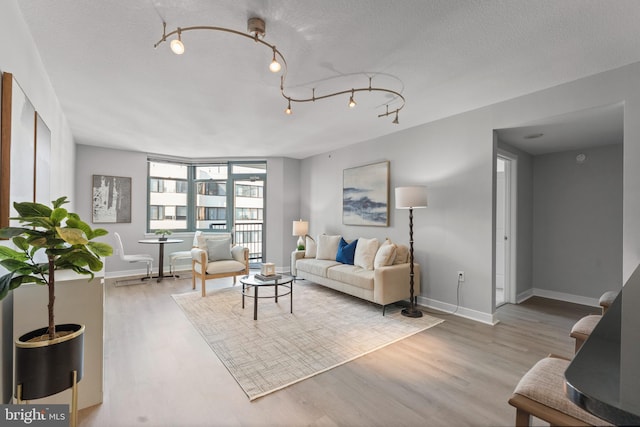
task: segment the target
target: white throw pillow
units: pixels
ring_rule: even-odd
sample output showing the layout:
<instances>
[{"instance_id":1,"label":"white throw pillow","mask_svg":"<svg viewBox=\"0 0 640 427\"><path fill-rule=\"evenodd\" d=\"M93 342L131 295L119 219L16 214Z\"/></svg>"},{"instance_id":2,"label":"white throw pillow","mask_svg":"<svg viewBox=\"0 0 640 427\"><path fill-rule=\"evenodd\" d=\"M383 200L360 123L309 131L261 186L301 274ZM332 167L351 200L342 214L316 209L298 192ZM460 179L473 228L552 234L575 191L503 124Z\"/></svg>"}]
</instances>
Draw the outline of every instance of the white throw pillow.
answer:
<instances>
[{"instance_id":1,"label":"white throw pillow","mask_svg":"<svg viewBox=\"0 0 640 427\"><path fill-rule=\"evenodd\" d=\"M311 237L307 235L305 238L305 258L315 258L316 256L317 250L317 246L315 240Z\"/></svg>"},{"instance_id":2,"label":"white throw pillow","mask_svg":"<svg viewBox=\"0 0 640 427\"><path fill-rule=\"evenodd\" d=\"M327 235L323 234L318 236L317 241L317 246L316 259L335 260L341 237L340 235L335 236L333 235Z\"/></svg>"},{"instance_id":3,"label":"white throw pillow","mask_svg":"<svg viewBox=\"0 0 640 427\"><path fill-rule=\"evenodd\" d=\"M409 262L409 248L405 245L397 245L396 252L396 257L393 263L395 265L407 263Z\"/></svg>"},{"instance_id":4,"label":"white throw pillow","mask_svg":"<svg viewBox=\"0 0 640 427\"><path fill-rule=\"evenodd\" d=\"M374 270L374 261L376 253L378 249L379 243L376 238L367 239L363 238L359 238L358 243L356 247L354 259L354 265L355 265L367 270Z\"/></svg>"},{"instance_id":5,"label":"white throw pillow","mask_svg":"<svg viewBox=\"0 0 640 427\"><path fill-rule=\"evenodd\" d=\"M223 260L229 260L233 259L231 252L231 239L230 238L226 239L207 239L206 241L208 258L208 262Z\"/></svg>"},{"instance_id":6,"label":"white throw pillow","mask_svg":"<svg viewBox=\"0 0 640 427\"><path fill-rule=\"evenodd\" d=\"M377 252L374 261L374 269L384 266L388 266L392 265L396 257L396 245L392 243L387 239L380 247Z\"/></svg>"}]
</instances>

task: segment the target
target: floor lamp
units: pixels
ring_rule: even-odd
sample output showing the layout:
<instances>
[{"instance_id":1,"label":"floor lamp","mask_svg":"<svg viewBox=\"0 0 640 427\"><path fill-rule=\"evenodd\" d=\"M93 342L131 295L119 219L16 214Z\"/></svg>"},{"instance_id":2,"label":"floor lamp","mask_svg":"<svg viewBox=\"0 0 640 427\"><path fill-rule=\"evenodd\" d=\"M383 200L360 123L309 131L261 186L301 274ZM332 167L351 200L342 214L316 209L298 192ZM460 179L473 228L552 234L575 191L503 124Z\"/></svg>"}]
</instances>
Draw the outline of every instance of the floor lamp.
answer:
<instances>
[{"instance_id":1,"label":"floor lamp","mask_svg":"<svg viewBox=\"0 0 640 427\"><path fill-rule=\"evenodd\" d=\"M408 187L396 187L395 191L396 209L409 209L409 214L410 260L410 307L402 310L402 315L415 318L422 317L423 313L416 307L414 295L414 259L413 236L413 209L422 208L427 208L427 198L426 187L422 186L410 186Z\"/></svg>"}]
</instances>

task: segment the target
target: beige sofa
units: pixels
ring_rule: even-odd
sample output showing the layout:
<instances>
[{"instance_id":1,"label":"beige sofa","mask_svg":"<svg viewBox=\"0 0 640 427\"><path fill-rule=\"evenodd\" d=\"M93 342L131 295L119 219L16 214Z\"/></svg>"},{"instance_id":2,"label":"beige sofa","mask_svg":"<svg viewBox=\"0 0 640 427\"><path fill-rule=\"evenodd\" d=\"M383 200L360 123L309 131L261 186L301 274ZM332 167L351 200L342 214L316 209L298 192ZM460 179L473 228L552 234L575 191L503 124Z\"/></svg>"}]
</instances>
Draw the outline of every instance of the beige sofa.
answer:
<instances>
[{"instance_id":1,"label":"beige sofa","mask_svg":"<svg viewBox=\"0 0 640 427\"><path fill-rule=\"evenodd\" d=\"M291 272L294 277L308 280L357 297L369 301L382 305L384 316L386 305L410 298L410 266L408 260L408 248L404 245L395 245L387 240L381 245L377 245L369 239L357 239L368 240L370 248L376 247L375 255L367 257L374 262L357 262L353 265L345 264L335 260L335 255L332 260L329 251L322 254L310 248L314 243L307 238L306 251L293 251L291 257ZM418 264L414 263L414 297L420 293L420 269ZM387 248L390 244L394 249ZM322 235L317 237L322 240Z\"/></svg>"}]
</instances>

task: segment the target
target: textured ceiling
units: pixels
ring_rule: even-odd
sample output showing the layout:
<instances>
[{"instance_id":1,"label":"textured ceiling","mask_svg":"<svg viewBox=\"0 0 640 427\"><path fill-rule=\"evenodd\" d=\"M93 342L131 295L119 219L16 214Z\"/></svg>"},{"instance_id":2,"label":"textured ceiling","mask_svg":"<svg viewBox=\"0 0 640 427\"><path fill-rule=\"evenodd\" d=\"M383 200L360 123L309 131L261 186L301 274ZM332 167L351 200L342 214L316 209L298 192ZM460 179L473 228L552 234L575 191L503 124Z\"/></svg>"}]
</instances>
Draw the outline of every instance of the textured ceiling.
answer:
<instances>
[{"instance_id":1,"label":"textured ceiling","mask_svg":"<svg viewBox=\"0 0 640 427\"><path fill-rule=\"evenodd\" d=\"M637 25L640 20L640 1L541 0L483 1L437 0L324 0L320 1L200 0L19 0L19 4L78 143L185 157L246 157L283 156L301 158L331 150L639 61L640 47ZM358 93L356 109L347 109L348 96L293 106L294 115L283 114L286 102L279 93L279 77L266 69L271 58L270 50L245 38L217 32L192 32L183 34L186 53L179 57L170 52L167 42L155 49L153 45L161 38L163 20L169 29L198 25L221 26L245 32L248 18L255 16L265 19L267 28L265 41L276 45L288 62L287 86L293 97L309 97L314 87L317 93L366 86L371 75L375 86L386 86L402 93L408 99L397 126L391 123L393 117L379 118L390 98L380 93Z\"/></svg>"}]
</instances>

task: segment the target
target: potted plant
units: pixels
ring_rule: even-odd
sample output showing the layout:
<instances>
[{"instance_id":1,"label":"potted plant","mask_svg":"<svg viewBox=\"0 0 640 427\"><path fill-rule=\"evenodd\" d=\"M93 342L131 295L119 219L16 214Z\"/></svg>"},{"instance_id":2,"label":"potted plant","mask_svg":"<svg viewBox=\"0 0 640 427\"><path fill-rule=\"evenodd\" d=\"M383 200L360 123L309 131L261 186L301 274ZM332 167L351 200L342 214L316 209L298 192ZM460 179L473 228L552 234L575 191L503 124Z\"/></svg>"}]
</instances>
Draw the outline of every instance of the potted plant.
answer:
<instances>
[{"instance_id":1,"label":"potted plant","mask_svg":"<svg viewBox=\"0 0 640 427\"><path fill-rule=\"evenodd\" d=\"M167 236L172 234L172 231L167 229L159 229L155 231L156 236L157 235L160 235L159 240L162 241L166 241L167 239L166 235Z\"/></svg>"},{"instance_id":2,"label":"potted plant","mask_svg":"<svg viewBox=\"0 0 640 427\"><path fill-rule=\"evenodd\" d=\"M15 380L18 389L15 395L22 400L35 399L57 393L74 385L70 373L75 371L79 382L82 375L84 326L73 324L56 325L54 319L55 285L55 270L70 269L78 273L94 277L94 273L103 269L102 257L112 255L111 245L91 240L109 233L103 229L93 229L76 214L68 211L61 206L69 202L65 196L52 202L52 208L42 204L29 202L13 203L18 216L10 219L19 221L22 226L16 227L11 226L0 229L0 238L11 239L16 249L0 245L0 264L9 272L0 277L0 299L5 298L11 290L28 283L48 286L48 326L29 332L16 340L16 367ZM37 261L43 251L47 262Z\"/></svg>"}]
</instances>

